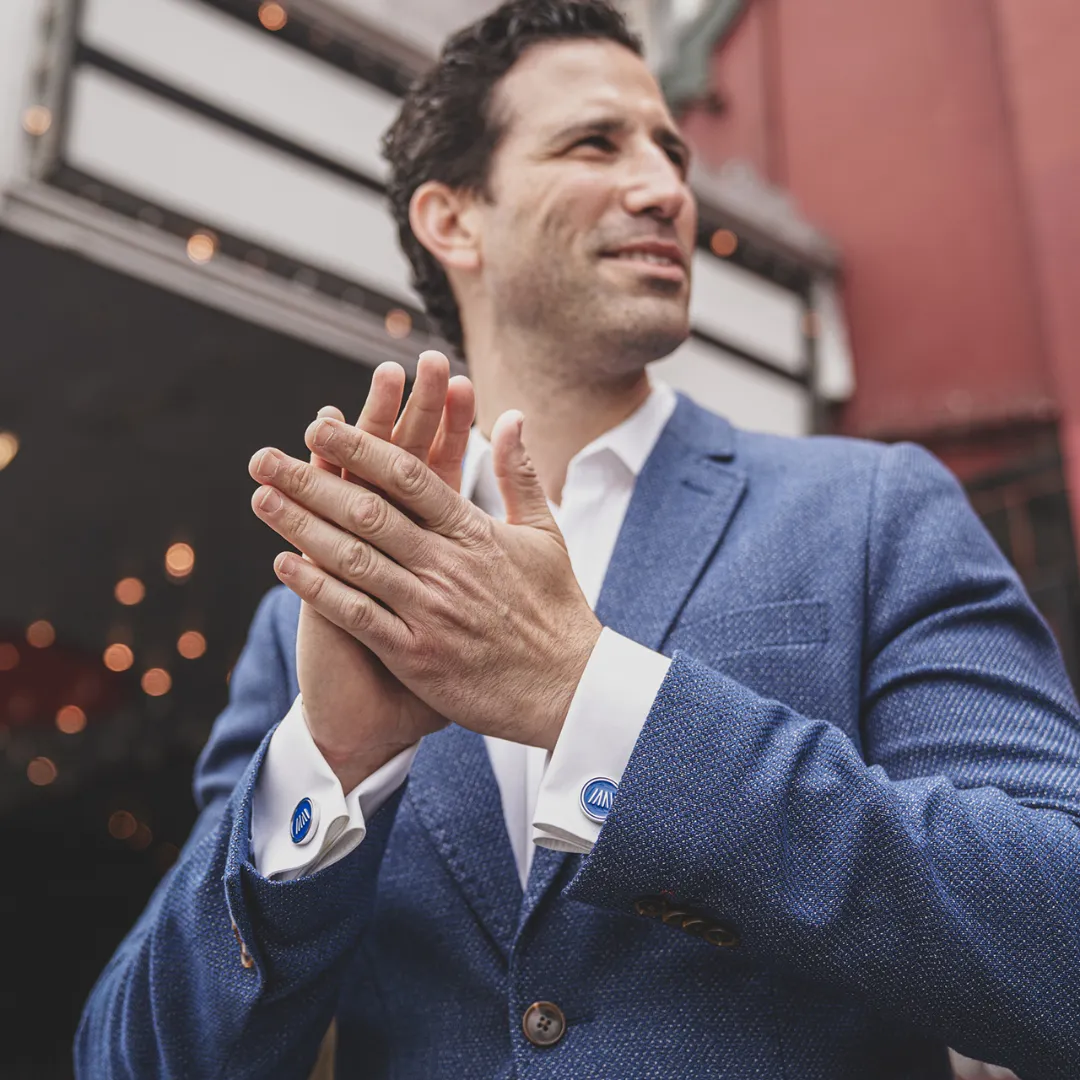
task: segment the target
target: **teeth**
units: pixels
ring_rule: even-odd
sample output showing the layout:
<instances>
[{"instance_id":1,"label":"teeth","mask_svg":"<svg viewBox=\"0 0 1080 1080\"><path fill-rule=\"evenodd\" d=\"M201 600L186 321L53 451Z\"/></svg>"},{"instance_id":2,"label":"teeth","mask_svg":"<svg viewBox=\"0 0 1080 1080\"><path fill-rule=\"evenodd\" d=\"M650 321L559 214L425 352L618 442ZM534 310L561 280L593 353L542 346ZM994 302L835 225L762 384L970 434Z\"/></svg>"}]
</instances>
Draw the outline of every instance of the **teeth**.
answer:
<instances>
[{"instance_id":1,"label":"teeth","mask_svg":"<svg viewBox=\"0 0 1080 1080\"><path fill-rule=\"evenodd\" d=\"M680 264L676 260L666 256L644 252L632 251L619 253L618 258L627 260L642 261L652 264L670 266L676 266Z\"/></svg>"}]
</instances>

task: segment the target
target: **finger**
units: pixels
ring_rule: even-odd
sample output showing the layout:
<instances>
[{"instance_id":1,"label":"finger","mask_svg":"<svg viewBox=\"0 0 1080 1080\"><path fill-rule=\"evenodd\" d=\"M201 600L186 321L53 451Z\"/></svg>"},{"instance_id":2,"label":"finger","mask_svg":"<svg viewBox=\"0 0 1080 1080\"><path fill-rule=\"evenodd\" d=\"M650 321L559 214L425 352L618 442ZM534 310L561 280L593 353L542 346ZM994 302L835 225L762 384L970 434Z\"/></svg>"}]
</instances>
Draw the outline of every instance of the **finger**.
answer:
<instances>
[{"instance_id":1,"label":"finger","mask_svg":"<svg viewBox=\"0 0 1080 1080\"><path fill-rule=\"evenodd\" d=\"M371 437L353 427L328 419L319 419L309 426L305 438L310 449L331 460L386 493L387 498L407 511L430 529L445 536L463 537L471 534L478 521L478 511L455 492L421 461L401 448Z\"/></svg>"},{"instance_id":2,"label":"finger","mask_svg":"<svg viewBox=\"0 0 1080 1080\"><path fill-rule=\"evenodd\" d=\"M378 493L288 456L272 447L256 453L249 464L249 473L258 483L268 485L314 514L367 541L403 566L415 566L430 546L430 539L427 533ZM316 423L335 424L339 431L365 441L365 445L385 448L387 452L401 453L382 440L361 432L354 426L324 418ZM336 468L356 472L338 455L329 454L312 447L323 458L331 461ZM426 473L427 468L410 455L401 455Z\"/></svg>"},{"instance_id":3,"label":"finger","mask_svg":"<svg viewBox=\"0 0 1080 1080\"><path fill-rule=\"evenodd\" d=\"M468 444L475 415L475 393L471 382L466 376L461 375L452 377L449 383L441 421L429 454L429 465L436 474L455 491L460 491L463 461Z\"/></svg>"},{"instance_id":4,"label":"finger","mask_svg":"<svg viewBox=\"0 0 1080 1080\"><path fill-rule=\"evenodd\" d=\"M532 526L561 536L553 517L535 469L522 440L523 415L515 410L509 410L496 420L491 436L493 468L505 504L507 523Z\"/></svg>"},{"instance_id":5,"label":"finger","mask_svg":"<svg viewBox=\"0 0 1080 1080\"><path fill-rule=\"evenodd\" d=\"M274 487L262 486L253 494L252 509L261 520L315 563L341 581L377 598L395 611L409 609L417 594L416 580L410 573L369 543L324 520L298 504L280 494Z\"/></svg>"},{"instance_id":6,"label":"finger","mask_svg":"<svg viewBox=\"0 0 1080 1080\"><path fill-rule=\"evenodd\" d=\"M386 663L402 652L408 640L408 629L397 616L363 593L342 583L315 565L290 552L279 555L273 565L280 580L318 613L351 635Z\"/></svg>"},{"instance_id":7,"label":"finger","mask_svg":"<svg viewBox=\"0 0 1080 1080\"><path fill-rule=\"evenodd\" d=\"M340 469L312 452L310 460L312 465L324 471L340 473ZM340 410L333 406L324 406L317 412L317 417L328 417L339 420L344 420L344 415Z\"/></svg>"},{"instance_id":8,"label":"finger","mask_svg":"<svg viewBox=\"0 0 1080 1080\"><path fill-rule=\"evenodd\" d=\"M431 350L420 354L414 384L400 419L394 428L392 442L426 463L430 447L438 429L447 396L449 377L449 362L444 354Z\"/></svg>"},{"instance_id":9,"label":"finger","mask_svg":"<svg viewBox=\"0 0 1080 1080\"><path fill-rule=\"evenodd\" d=\"M405 368L394 362L386 362L378 366L373 373L368 396L357 423L358 428L387 441L391 439L400 408L406 380Z\"/></svg>"}]
</instances>

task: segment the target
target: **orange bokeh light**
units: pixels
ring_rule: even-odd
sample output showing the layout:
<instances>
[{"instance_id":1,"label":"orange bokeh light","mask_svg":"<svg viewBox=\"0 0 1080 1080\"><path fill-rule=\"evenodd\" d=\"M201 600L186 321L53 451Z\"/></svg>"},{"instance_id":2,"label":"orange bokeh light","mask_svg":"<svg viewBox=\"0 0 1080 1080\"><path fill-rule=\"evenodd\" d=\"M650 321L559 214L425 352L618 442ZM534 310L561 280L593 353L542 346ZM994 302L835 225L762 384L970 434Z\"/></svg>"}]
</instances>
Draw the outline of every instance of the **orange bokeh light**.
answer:
<instances>
[{"instance_id":1,"label":"orange bokeh light","mask_svg":"<svg viewBox=\"0 0 1080 1080\"><path fill-rule=\"evenodd\" d=\"M188 239L186 247L187 254L190 260L198 264L206 264L213 259L217 251L217 238L208 232L201 231L195 233Z\"/></svg>"},{"instance_id":2,"label":"orange bokeh light","mask_svg":"<svg viewBox=\"0 0 1080 1080\"><path fill-rule=\"evenodd\" d=\"M46 757L36 757L30 761L27 767L27 776L30 782L36 786L46 786L55 781L58 771L54 762Z\"/></svg>"},{"instance_id":3,"label":"orange bokeh light","mask_svg":"<svg viewBox=\"0 0 1080 1080\"><path fill-rule=\"evenodd\" d=\"M51 623L46 620L37 620L28 627L26 633L26 638L29 644L36 648L47 648L55 642L55 630Z\"/></svg>"},{"instance_id":4,"label":"orange bokeh light","mask_svg":"<svg viewBox=\"0 0 1080 1080\"><path fill-rule=\"evenodd\" d=\"M412 319L408 312L401 309L393 309L385 315L385 328L389 336L395 339L404 339L412 332Z\"/></svg>"},{"instance_id":5,"label":"orange bokeh light","mask_svg":"<svg viewBox=\"0 0 1080 1080\"><path fill-rule=\"evenodd\" d=\"M86 712L76 705L65 705L56 714L55 721L56 727L64 734L77 734L85 729L87 722Z\"/></svg>"},{"instance_id":6,"label":"orange bokeh light","mask_svg":"<svg viewBox=\"0 0 1080 1080\"><path fill-rule=\"evenodd\" d=\"M130 846L136 850L145 850L153 840L153 833L145 822L138 822L137 826L133 834L129 837L128 842Z\"/></svg>"},{"instance_id":7,"label":"orange bokeh light","mask_svg":"<svg viewBox=\"0 0 1080 1080\"><path fill-rule=\"evenodd\" d=\"M182 633L177 642L177 650L182 657L189 660L201 657L205 654L207 646L206 638L199 632L194 630Z\"/></svg>"},{"instance_id":8,"label":"orange bokeh light","mask_svg":"<svg viewBox=\"0 0 1080 1080\"><path fill-rule=\"evenodd\" d=\"M119 810L110 815L108 826L109 833L114 838L120 840L129 839L137 830L138 824L134 816L128 811Z\"/></svg>"},{"instance_id":9,"label":"orange bokeh light","mask_svg":"<svg viewBox=\"0 0 1080 1080\"><path fill-rule=\"evenodd\" d=\"M195 563L195 551L188 543L175 543L168 547L165 558L165 565L167 573L174 578L184 578L191 574Z\"/></svg>"},{"instance_id":10,"label":"orange bokeh light","mask_svg":"<svg viewBox=\"0 0 1080 1080\"><path fill-rule=\"evenodd\" d=\"M126 606L136 605L144 599L146 590L142 581L135 577L127 577L117 582L114 591L115 600Z\"/></svg>"},{"instance_id":11,"label":"orange bokeh light","mask_svg":"<svg viewBox=\"0 0 1080 1080\"><path fill-rule=\"evenodd\" d=\"M110 671L121 672L130 669L134 661L133 650L128 646L121 643L115 643L108 646L104 652L103 659L105 665Z\"/></svg>"},{"instance_id":12,"label":"orange bokeh light","mask_svg":"<svg viewBox=\"0 0 1080 1080\"><path fill-rule=\"evenodd\" d=\"M172 686L172 680L170 674L164 668L151 668L144 673L141 680L142 689L147 695L155 697L162 696L168 693Z\"/></svg>"},{"instance_id":13,"label":"orange bokeh light","mask_svg":"<svg viewBox=\"0 0 1080 1080\"><path fill-rule=\"evenodd\" d=\"M18 666L21 658L17 647L11 643L0 643L0 671L9 671Z\"/></svg>"},{"instance_id":14,"label":"orange bokeh light","mask_svg":"<svg viewBox=\"0 0 1080 1080\"><path fill-rule=\"evenodd\" d=\"M51 110L46 106L38 104L27 108L23 114L22 123L24 131L33 136L39 137L47 133L51 129L53 119Z\"/></svg>"},{"instance_id":15,"label":"orange bokeh light","mask_svg":"<svg viewBox=\"0 0 1080 1080\"><path fill-rule=\"evenodd\" d=\"M287 24L288 18L287 13L281 4L268 0L260 5L258 12L259 21L267 30L276 31L281 29Z\"/></svg>"},{"instance_id":16,"label":"orange bokeh light","mask_svg":"<svg viewBox=\"0 0 1080 1080\"><path fill-rule=\"evenodd\" d=\"M710 242L710 247L713 253L719 257L726 258L734 254L738 247L738 237L732 231L725 229L718 229L712 235Z\"/></svg>"}]
</instances>

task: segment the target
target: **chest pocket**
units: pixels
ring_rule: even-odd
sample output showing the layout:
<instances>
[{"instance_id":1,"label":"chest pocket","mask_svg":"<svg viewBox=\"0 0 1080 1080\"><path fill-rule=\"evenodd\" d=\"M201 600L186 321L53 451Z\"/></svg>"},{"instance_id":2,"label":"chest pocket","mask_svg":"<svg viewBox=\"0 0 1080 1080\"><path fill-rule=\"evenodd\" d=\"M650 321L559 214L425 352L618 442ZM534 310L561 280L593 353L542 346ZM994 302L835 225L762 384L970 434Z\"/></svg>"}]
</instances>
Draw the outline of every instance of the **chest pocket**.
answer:
<instances>
[{"instance_id":1,"label":"chest pocket","mask_svg":"<svg viewBox=\"0 0 1080 1080\"><path fill-rule=\"evenodd\" d=\"M713 661L765 650L778 650L821 643L828 640L828 604L819 600L799 600L772 603L731 610L709 610L706 605L699 603L686 611L672 632L665 652L682 649Z\"/></svg>"}]
</instances>

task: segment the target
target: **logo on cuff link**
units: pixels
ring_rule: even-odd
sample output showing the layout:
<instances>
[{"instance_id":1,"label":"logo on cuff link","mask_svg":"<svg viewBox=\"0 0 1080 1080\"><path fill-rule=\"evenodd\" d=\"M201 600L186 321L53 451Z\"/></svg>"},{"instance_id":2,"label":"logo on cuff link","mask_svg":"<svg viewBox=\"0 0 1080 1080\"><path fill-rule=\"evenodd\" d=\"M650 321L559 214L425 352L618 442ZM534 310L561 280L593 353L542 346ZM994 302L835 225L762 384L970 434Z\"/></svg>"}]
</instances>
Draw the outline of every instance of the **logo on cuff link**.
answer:
<instances>
[{"instance_id":1,"label":"logo on cuff link","mask_svg":"<svg viewBox=\"0 0 1080 1080\"><path fill-rule=\"evenodd\" d=\"M580 804L584 813L591 819L602 823L606 820L610 812L617 789L616 783L609 778L598 777L590 780L581 788Z\"/></svg>"},{"instance_id":2,"label":"logo on cuff link","mask_svg":"<svg viewBox=\"0 0 1080 1080\"><path fill-rule=\"evenodd\" d=\"M293 844L299 845L308 842L314 834L318 824L318 807L310 798L305 797L298 803L291 816L290 833Z\"/></svg>"}]
</instances>

